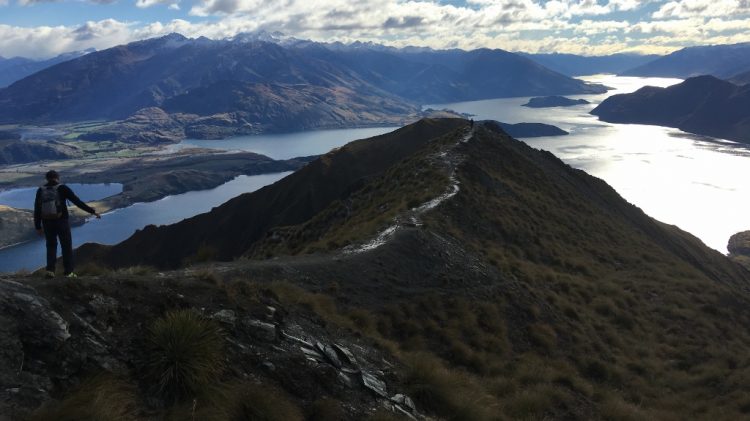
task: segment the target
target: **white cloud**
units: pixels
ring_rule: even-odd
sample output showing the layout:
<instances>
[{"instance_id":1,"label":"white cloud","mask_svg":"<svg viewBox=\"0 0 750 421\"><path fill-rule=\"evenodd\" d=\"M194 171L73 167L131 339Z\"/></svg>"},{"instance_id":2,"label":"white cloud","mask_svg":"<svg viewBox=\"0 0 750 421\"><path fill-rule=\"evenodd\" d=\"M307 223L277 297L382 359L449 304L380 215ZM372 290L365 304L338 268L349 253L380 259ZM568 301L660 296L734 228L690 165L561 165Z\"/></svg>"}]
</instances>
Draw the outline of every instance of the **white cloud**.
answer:
<instances>
[{"instance_id":1,"label":"white cloud","mask_svg":"<svg viewBox=\"0 0 750 421\"><path fill-rule=\"evenodd\" d=\"M581 33L589 36L601 34L607 34L620 32L631 26L627 21L604 21L582 20L574 29L573 33Z\"/></svg>"},{"instance_id":2,"label":"white cloud","mask_svg":"<svg viewBox=\"0 0 750 421\"><path fill-rule=\"evenodd\" d=\"M675 0L663 4L652 16L656 19L699 17L732 17L750 14L750 1L746 0Z\"/></svg>"},{"instance_id":3,"label":"white cloud","mask_svg":"<svg viewBox=\"0 0 750 421\"><path fill-rule=\"evenodd\" d=\"M179 4L179 0L136 0L135 5L139 8L146 8L151 7L157 5L165 5L169 8L173 10L180 10Z\"/></svg>"},{"instance_id":4,"label":"white cloud","mask_svg":"<svg viewBox=\"0 0 750 421\"><path fill-rule=\"evenodd\" d=\"M41 58L50 57L64 52L94 48L100 49L127 42L132 41L132 31L129 24L110 19L97 22L88 22L77 27L61 26L17 27L6 25L0 25L0 55L9 56L22 56L34 58Z\"/></svg>"},{"instance_id":5,"label":"white cloud","mask_svg":"<svg viewBox=\"0 0 750 421\"><path fill-rule=\"evenodd\" d=\"M91 48L101 49L136 40L177 32L190 37L227 38L239 33L258 30L279 31L294 37L319 41L369 41L396 46L419 45L437 48L499 48L515 51L603 54L620 51L669 52L686 45L702 44L721 40L750 41L746 18L738 18L694 16L690 17L638 21L631 15L625 20L608 18L610 12L636 9L654 0L610 0L606 3L593 0L549 0L542 4L539 0L469 0L468 6L460 7L428 0L280 0L274 3L261 0L198 0L190 10L190 14L211 17L193 22L177 19L168 22L136 23L110 19L88 22L79 26L35 27L29 28L0 25L0 55L8 56L32 54L36 57L47 57L67 51ZM179 0L136 0L136 6L143 8L159 5L179 9ZM716 0L707 6L719 10L735 3L740 6L750 4L750 0ZM705 0L682 0L682 10L698 10L697 2L709 2ZM676 0L661 5L662 10L671 3L678 4Z\"/></svg>"}]
</instances>

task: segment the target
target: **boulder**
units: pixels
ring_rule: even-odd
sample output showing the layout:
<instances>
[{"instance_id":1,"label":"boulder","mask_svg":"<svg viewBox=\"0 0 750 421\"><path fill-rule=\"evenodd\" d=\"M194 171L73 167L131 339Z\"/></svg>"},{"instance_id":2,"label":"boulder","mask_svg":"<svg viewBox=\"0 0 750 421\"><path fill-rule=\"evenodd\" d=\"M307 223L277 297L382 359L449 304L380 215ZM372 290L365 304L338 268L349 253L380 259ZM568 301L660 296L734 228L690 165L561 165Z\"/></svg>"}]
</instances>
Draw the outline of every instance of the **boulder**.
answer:
<instances>
[{"instance_id":1,"label":"boulder","mask_svg":"<svg viewBox=\"0 0 750 421\"><path fill-rule=\"evenodd\" d=\"M744 231L733 235L729 240L728 245L728 250L731 255L735 255L750 256L750 231Z\"/></svg>"}]
</instances>

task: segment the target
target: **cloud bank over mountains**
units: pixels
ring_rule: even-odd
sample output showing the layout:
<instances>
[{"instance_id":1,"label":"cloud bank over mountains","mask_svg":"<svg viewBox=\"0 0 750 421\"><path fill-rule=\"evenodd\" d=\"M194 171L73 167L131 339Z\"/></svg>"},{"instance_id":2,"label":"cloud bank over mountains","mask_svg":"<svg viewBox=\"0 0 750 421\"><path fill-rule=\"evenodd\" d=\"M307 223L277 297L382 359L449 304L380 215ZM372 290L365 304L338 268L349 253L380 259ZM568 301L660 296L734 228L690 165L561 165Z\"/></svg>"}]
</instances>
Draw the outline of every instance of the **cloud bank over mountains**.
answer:
<instances>
[{"instance_id":1,"label":"cloud bank over mountains","mask_svg":"<svg viewBox=\"0 0 750 421\"><path fill-rule=\"evenodd\" d=\"M17 55L44 58L68 51L92 48L100 49L136 40L177 32L190 37L204 36L215 39L258 30L279 31L291 36L319 41L369 41L396 46L414 45L438 48L500 48L513 51L540 52L562 52L591 55L625 52L664 53L689 45L750 42L750 0L472 0L447 2L434 0L403 1L399 0L282 0L273 2L256 0L89 0L90 8L129 8L144 10L162 10L160 17L171 11L175 18L146 21L109 18L64 25L16 25L6 22L0 24L0 55L7 57ZM0 0L0 8L15 8L17 13L35 13L37 9L49 6L49 0ZM58 0L58 4L79 0Z\"/></svg>"}]
</instances>

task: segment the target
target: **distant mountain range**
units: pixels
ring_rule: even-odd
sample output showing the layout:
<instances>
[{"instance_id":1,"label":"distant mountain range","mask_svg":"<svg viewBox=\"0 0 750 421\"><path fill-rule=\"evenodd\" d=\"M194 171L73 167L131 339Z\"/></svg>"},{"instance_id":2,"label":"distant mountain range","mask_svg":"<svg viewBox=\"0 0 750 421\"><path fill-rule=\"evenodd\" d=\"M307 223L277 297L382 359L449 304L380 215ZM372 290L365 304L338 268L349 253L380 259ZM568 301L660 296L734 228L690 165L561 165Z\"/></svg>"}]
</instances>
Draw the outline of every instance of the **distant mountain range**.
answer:
<instances>
[{"instance_id":1,"label":"distant mountain range","mask_svg":"<svg viewBox=\"0 0 750 421\"><path fill-rule=\"evenodd\" d=\"M730 82L711 76L699 76L670 87L662 88L648 86L630 94L615 95L608 98L591 112L602 120L617 123L633 123L658 125L678 128L687 132L717 137L750 144L750 85L739 86Z\"/></svg>"},{"instance_id":2,"label":"distant mountain range","mask_svg":"<svg viewBox=\"0 0 750 421\"><path fill-rule=\"evenodd\" d=\"M523 55L537 62L550 69L565 75L572 76L578 76L607 73L614 74L619 74L631 69L648 63L661 57L662 56L656 55L622 54L615 54L603 56L584 56L569 54L551 53L553 54L534 54L520 53Z\"/></svg>"},{"instance_id":3,"label":"distant mountain range","mask_svg":"<svg viewBox=\"0 0 750 421\"><path fill-rule=\"evenodd\" d=\"M628 76L663 77L687 78L702 75L712 75L719 78L728 79L746 71L750 71L750 43L742 43L740 44L687 47L658 59L626 71L621 74Z\"/></svg>"},{"instance_id":4,"label":"distant mountain range","mask_svg":"<svg viewBox=\"0 0 750 421\"><path fill-rule=\"evenodd\" d=\"M587 84L552 71L528 59L506 51L483 49L473 51L449 50L369 48L353 45L346 47L295 40L272 42L245 37L214 41L206 38L190 39L173 34L92 53L43 70L0 91L0 121L5 122L29 122L42 123L101 119L110 120L124 119L146 107L160 107L169 113L204 117L232 113L233 124L279 130L317 126L384 124L418 111L419 104L527 95L605 93L603 86Z\"/></svg>"},{"instance_id":5,"label":"distant mountain range","mask_svg":"<svg viewBox=\"0 0 750 421\"><path fill-rule=\"evenodd\" d=\"M37 60L21 57L6 58L0 57L0 88L6 87L15 82L37 72L57 64L80 57L96 50L91 49L83 51L70 52L59 55L50 59L42 60Z\"/></svg>"}]
</instances>

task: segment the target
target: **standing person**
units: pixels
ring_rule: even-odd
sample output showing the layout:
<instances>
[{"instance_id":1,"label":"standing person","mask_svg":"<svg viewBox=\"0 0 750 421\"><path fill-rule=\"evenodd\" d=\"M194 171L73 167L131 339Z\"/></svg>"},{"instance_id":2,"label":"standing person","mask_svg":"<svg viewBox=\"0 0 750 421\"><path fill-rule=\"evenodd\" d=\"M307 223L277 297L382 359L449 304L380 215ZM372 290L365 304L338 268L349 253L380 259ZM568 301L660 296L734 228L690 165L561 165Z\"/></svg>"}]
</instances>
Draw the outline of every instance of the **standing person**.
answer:
<instances>
[{"instance_id":1,"label":"standing person","mask_svg":"<svg viewBox=\"0 0 750 421\"><path fill-rule=\"evenodd\" d=\"M52 169L45 176L47 182L37 190L34 209L34 219L35 227L39 235L45 235L47 253L46 278L54 278L55 270L57 255L57 243L59 238L63 258L64 272L65 276L71 278L75 277L72 253L72 241L67 204L68 200L81 209L100 218L102 217L93 209L80 200L68 186L60 183L60 175Z\"/></svg>"}]
</instances>

